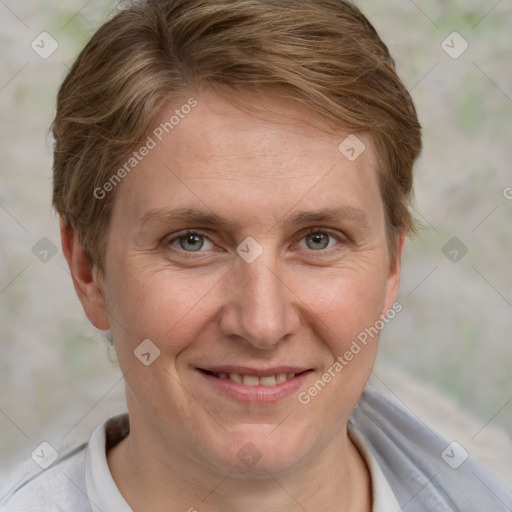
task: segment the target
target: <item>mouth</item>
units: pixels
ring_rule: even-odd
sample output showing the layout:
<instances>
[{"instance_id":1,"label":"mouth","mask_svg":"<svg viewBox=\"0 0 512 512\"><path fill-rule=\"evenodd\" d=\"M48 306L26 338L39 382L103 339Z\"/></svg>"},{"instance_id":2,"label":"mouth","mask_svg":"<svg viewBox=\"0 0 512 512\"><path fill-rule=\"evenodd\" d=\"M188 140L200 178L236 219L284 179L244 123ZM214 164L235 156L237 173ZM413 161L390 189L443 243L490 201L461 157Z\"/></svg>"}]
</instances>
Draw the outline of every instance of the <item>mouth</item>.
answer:
<instances>
[{"instance_id":1,"label":"mouth","mask_svg":"<svg viewBox=\"0 0 512 512\"><path fill-rule=\"evenodd\" d=\"M246 374L235 372L217 372L199 368L200 371L205 374L223 380L229 380L238 384L250 387L262 386L269 387L274 387L287 381L294 379L297 375L302 375L313 370L306 370L295 372L278 372L260 376L253 374Z\"/></svg>"},{"instance_id":2,"label":"mouth","mask_svg":"<svg viewBox=\"0 0 512 512\"><path fill-rule=\"evenodd\" d=\"M272 403L295 393L304 382L315 370L293 367L283 367L261 370L242 367L219 367L217 368L196 368L199 375L210 384L209 389L214 391L216 395L221 394L239 402L252 403Z\"/></svg>"}]
</instances>

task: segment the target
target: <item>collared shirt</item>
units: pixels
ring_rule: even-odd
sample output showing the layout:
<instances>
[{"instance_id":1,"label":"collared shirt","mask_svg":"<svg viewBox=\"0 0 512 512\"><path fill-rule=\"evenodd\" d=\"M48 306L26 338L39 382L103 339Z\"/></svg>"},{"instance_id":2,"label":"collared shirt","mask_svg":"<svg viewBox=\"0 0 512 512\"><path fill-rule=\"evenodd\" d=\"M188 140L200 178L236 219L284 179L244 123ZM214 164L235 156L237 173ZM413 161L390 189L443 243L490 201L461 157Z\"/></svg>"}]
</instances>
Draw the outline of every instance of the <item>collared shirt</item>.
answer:
<instances>
[{"instance_id":1,"label":"collared shirt","mask_svg":"<svg viewBox=\"0 0 512 512\"><path fill-rule=\"evenodd\" d=\"M91 512L132 512L116 485L109 468L106 455L107 449L112 447L128 434L128 415L124 414L112 417L94 431L87 445L83 445L77 450L66 455L55 465L20 487L7 507L6 511L39 511L52 512L56 511ZM369 447L357 431L351 426L349 435L364 457L371 474L373 498L374 502L372 512L398 512L400 508L389 485Z\"/></svg>"},{"instance_id":2,"label":"collared shirt","mask_svg":"<svg viewBox=\"0 0 512 512\"><path fill-rule=\"evenodd\" d=\"M348 423L348 433L350 438L364 458L370 473L372 490L372 512L401 512L402 509L399 504L393 491L369 445L362 435L357 430L352 423Z\"/></svg>"},{"instance_id":3,"label":"collared shirt","mask_svg":"<svg viewBox=\"0 0 512 512\"><path fill-rule=\"evenodd\" d=\"M367 388L347 425L349 436L362 454L370 471L373 501L372 512L439 512L450 511L495 512L512 510L512 496L499 480L469 458L463 460L457 451L443 451L447 443L408 413L371 388ZM0 507L1 512L133 512L116 486L107 462L107 451L128 434L128 414L122 414L111 418L97 428L87 443L65 454L47 469L27 477L11 491ZM442 451L452 457L443 461Z\"/></svg>"}]
</instances>

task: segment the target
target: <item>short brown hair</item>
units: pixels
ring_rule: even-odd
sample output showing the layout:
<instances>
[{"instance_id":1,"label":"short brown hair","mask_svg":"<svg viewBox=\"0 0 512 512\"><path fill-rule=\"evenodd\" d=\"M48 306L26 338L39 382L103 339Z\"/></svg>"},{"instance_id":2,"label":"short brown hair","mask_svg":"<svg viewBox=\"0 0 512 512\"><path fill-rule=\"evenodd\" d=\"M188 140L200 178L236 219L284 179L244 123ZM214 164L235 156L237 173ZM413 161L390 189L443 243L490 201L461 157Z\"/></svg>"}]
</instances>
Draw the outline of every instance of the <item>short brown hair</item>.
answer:
<instances>
[{"instance_id":1,"label":"short brown hair","mask_svg":"<svg viewBox=\"0 0 512 512\"><path fill-rule=\"evenodd\" d=\"M412 195L413 165L421 150L421 129L410 94L397 75L393 58L370 22L351 2L340 0L148 0L130 3L99 28L77 58L59 90L56 116L51 127L55 141L54 158L53 205L61 216L74 226L91 261L103 272L106 238L115 191L100 199L93 193L113 176L118 167L145 137L152 121L166 102L186 97L187 92L213 87L216 91L243 91L251 88L283 90L290 97L310 107L332 128L369 133L378 159L378 178L386 215L386 232L390 253L395 254L396 235L404 227L407 233L416 231L408 206Z\"/></svg>"}]
</instances>

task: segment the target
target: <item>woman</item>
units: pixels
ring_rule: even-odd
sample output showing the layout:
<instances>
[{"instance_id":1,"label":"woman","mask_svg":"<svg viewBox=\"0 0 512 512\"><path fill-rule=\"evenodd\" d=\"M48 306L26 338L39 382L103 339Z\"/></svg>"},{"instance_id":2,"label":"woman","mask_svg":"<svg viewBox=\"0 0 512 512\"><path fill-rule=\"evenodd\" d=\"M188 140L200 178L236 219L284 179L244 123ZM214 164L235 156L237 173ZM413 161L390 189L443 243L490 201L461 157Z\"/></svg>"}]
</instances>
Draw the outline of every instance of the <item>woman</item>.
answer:
<instances>
[{"instance_id":1,"label":"woman","mask_svg":"<svg viewBox=\"0 0 512 512\"><path fill-rule=\"evenodd\" d=\"M79 299L89 320L98 329L109 331L126 384L127 414L108 419L88 441L15 489L4 510L201 511L234 510L380 512L399 511L511 510L511 494L456 443L450 443L366 385L375 361L379 331L402 310L397 298L404 240L415 228L407 205L412 193L412 169L421 149L421 130L410 95L397 75L392 57L372 26L353 4L338 0L152 0L125 7L99 29L75 62L60 90L54 124L54 205L61 218L62 245Z\"/></svg>"}]
</instances>

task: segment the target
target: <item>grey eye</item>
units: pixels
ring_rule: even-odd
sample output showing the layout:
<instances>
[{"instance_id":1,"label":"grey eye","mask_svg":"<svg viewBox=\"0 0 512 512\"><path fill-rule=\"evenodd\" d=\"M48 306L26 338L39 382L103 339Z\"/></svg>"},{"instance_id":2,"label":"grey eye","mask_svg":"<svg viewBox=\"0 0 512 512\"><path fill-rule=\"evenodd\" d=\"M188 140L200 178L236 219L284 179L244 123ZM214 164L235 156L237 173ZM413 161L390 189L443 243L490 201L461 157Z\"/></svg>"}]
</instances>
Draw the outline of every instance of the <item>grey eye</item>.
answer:
<instances>
[{"instance_id":1,"label":"grey eye","mask_svg":"<svg viewBox=\"0 0 512 512\"><path fill-rule=\"evenodd\" d=\"M329 240L330 234L321 232L317 232L315 233L311 233L306 236L306 243L308 247L313 250L321 250L327 248L329 244Z\"/></svg>"},{"instance_id":2,"label":"grey eye","mask_svg":"<svg viewBox=\"0 0 512 512\"><path fill-rule=\"evenodd\" d=\"M180 245L182 249L188 252L193 252L200 251L204 245L204 238L202 235L194 234L188 234L178 238Z\"/></svg>"}]
</instances>

